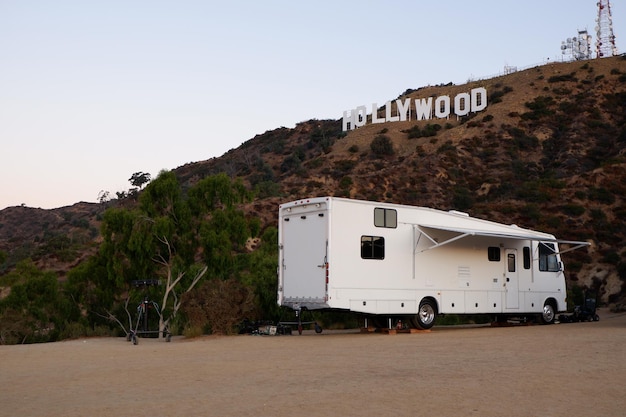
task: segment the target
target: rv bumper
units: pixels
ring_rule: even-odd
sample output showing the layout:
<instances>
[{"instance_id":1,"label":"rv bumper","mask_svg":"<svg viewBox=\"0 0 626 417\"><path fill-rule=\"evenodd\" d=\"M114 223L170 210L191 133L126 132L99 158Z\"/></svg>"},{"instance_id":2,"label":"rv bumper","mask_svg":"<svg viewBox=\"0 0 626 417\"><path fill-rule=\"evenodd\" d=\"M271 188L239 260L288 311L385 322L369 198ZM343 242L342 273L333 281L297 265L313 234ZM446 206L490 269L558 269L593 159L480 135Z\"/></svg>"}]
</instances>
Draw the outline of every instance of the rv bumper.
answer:
<instances>
[{"instance_id":1,"label":"rv bumper","mask_svg":"<svg viewBox=\"0 0 626 417\"><path fill-rule=\"evenodd\" d=\"M304 310L302 309L310 310L314 310L330 308L330 307L326 301L322 299L304 298L292 298L285 298L281 304L294 310Z\"/></svg>"}]
</instances>

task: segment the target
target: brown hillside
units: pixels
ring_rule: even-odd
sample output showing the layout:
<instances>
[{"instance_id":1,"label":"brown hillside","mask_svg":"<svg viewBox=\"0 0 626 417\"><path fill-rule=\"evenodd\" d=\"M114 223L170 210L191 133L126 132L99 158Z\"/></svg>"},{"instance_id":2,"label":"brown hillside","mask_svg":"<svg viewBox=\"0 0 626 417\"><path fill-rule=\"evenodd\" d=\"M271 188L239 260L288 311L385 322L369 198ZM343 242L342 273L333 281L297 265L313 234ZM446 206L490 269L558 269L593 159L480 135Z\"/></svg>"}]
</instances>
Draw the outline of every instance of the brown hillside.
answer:
<instances>
[{"instance_id":1,"label":"brown hillside","mask_svg":"<svg viewBox=\"0 0 626 417\"><path fill-rule=\"evenodd\" d=\"M294 129L280 128L260 134L220 157L185 165L174 170L183 184L188 186L209 175L223 171L232 177L240 177L257 192L257 199L244 208L267 224L275 224L278 203L304 197L331 195L467 211L474 216L546 231L565 239L592 241L592 248L566 254L569 281L588 287L601 287L603 302L621 302L623 285L626 278L625 227L626 165L626 58L615 57L578 62L550 64L491 79L460 85L431 86L407 91L403 97L418 98L446 95L453 96L479 86L486 87L489 96L488 107L482 112L458 119L397 122L365 126L347 133L341 132L341 120L312 120L300 123ZM98 243L97 220L105 206L80 204L51 211L16 207L0 211L0 249L9 254L0 274L12 268L17 260L30 256L41 266L57 271L61 277ZM50 252L50 244L69 237L71 252ZM371 147L375 140L387 147Z\"/></svg>"},{"instance_id":2,"label":"brown hillside","mask_svg":"<svg viewBox=\"0 0 626 417\"><path fill-rule=\"evenodd\" d=\"M19 206L6 208L0 211L0 249L8 254L7 262L3 266L8 270L21 259L32 258L40 269L55 271L62 279L68 271L94 252L99 240L100 215L106 209L106 205L81 202L70 206L49 210Z\"/></svg>"}]
</instances>

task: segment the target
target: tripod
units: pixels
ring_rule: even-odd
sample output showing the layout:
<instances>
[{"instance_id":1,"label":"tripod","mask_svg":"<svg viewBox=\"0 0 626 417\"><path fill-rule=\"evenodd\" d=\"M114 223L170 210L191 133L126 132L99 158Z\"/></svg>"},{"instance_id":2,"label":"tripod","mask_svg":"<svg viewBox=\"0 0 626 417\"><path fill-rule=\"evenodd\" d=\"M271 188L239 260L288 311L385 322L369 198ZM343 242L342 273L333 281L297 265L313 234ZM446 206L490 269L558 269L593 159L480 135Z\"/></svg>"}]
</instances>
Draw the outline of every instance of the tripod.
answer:
<instances>
[{"instance_id":1,"label":"tripod","mask_svg":"<svg viewBox=\"0 0 626 417\"><path fill-rule=\"evenodd\" d=\"M132 328L127 338L128 341L132 341L134 345L138 345L138 335L158 334L163 333L163 337L165 337L166 342L170 342L171 338L171 334L167 325L162 331L158 330L149 330L149 312L151 308L158 316L161 321L162 315L158 304L150 299L147 293L148 287L161 285L160 280L139 280L137 281L133 281L133 285L137 288L144 288L144 297L137 307L137 319L134 330ZM141 331L139 328L141 323Z\"/></svg>"}]
</instances>

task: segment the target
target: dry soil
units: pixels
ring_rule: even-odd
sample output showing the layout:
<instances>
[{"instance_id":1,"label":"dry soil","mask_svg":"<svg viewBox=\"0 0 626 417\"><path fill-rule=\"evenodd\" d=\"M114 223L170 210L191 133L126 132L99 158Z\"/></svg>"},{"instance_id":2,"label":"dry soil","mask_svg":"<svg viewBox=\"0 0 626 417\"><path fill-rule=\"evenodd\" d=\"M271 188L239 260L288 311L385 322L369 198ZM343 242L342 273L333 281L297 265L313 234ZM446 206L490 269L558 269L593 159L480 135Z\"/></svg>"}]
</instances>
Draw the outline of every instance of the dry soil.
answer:
<instances>
[{"instance_id":1,"label":"dry soil","mask_svg":"<svg viewBox=\"0 0 626 417\"><path fill-rule=\"evenodd\" d=\"M122 338L97 338L36 345L0 346L0 415L15 416L428 416L626 416L626 315L601 312L600 322L510 327L469 326L436 328L426 333L392 335L354 331L325 331L318 335L312 331L286 336L214 336L188 340L177 336L168 343L161 339L140 339L136 346Z\"/></svg>"}]
</instances>

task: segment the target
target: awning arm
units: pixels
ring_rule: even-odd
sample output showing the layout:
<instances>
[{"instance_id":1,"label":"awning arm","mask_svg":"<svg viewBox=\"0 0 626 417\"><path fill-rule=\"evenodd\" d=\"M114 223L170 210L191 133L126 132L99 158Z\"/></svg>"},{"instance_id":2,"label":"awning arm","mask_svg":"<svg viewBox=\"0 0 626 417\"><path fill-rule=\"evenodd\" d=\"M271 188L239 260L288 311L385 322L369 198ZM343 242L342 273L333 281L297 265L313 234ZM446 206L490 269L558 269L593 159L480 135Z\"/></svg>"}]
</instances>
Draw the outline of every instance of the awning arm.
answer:
<instances>
[{"instance_id":1,"label":"awning arm","mask_svg":"<svg viewBox=\"0 0 626 417\"><path fill-rule=\"evenodd\" d=\"M414 235L415 237L415 232L419 232L422 236L423 235L434 244L437 244L437 241L421 229L417 224L413 224L412 226L414 231ZM420 239L419 238L415 240L415 245L414 252L416 249Z\"/></svg>"},{"instance_id":2,"label":"awning arm","mask_svg":"<svg viewBox=\"0 0 626 417\"><path fill-rule=\"evenodd\" d=\"M590 245L590 242L564 240L552 238L543 238L536 235L516 235L497 232L490 232L475 230L468 230L445 228L439 228L432 226L423 226L429 228L435 228L438 230L442 230L459 233L459 234L442 242L439 242L423 230L420 224L413 224L414 236L414 254L423 252L440 247L469 236L483 236L498 237L506 239L523 240L536 241L541 244L552 243L575 245L573 247L559 251L558 254L566 253ZM417 247L420 240L416 235L417 232L426 237L434 245L417 252Z\"/></svg>"},{"instance_id":3,"label":"awning arm","mask_svg":"<svg viewBox=\"0 0 626 417\"><path fill-rule=\"evenodd\" d=\"M588 242L562 240L556 239L553 241L548 241L551 242L555 242L559 244L562 244L575 245L565 250L561 250L558 252L554 252L554 254L560 254L558 255L565 253L578 249L582 247L590 246L591 244ZM543 241L539 241L539 243L543 244L544 242Z\"/></svg>"},{"instance_id":4,"label":"awning arm","mask_svg":"<svg viewBox=\"0 0 626 417\"><path fill-rule=\"evenodd\" d=\"M449 239L442 242L438 242L433 238L427 234L424 230L417 225L413 225L414 231L417 231L428 238L434 245L421 250L419 253L422 253L426 251L434 249L445 245L468 236L474 235L474 233L463 233L454 237ZM417 249L417 244L419 241L419 239L416 239L416 244L414 248L414 255Z\"/></svg>"}]
</instances>

